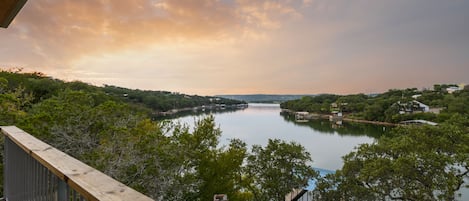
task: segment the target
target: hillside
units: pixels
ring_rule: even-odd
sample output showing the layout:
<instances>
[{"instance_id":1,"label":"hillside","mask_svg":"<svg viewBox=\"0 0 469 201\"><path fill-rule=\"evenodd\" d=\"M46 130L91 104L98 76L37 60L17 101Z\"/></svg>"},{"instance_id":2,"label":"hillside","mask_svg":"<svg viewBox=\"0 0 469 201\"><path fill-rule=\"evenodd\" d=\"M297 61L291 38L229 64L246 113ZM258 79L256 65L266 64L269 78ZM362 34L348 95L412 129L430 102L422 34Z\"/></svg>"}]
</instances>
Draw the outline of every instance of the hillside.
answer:
<instances>
[{"instance_id":1,"label":"hillside","mask_svg":"<svg viewBox=\"0 0 469 201\"><path fill-rule=\"evenodd\" d=\"M288 101L281 104L281 108L296 111L303 111L321 114L329 114L332 112L341 112L351 118L357 119L395 123L407 120L416 119L421 119L436 122L444 122L454 113L465 115L469 114L469 91L468 86L464 87L453 84L435 84L433 89L417 90L417 88L399 89L392 89L384 93L371 96L363 94L341 95L325 94L312 97L304 97L300 99Z\"/></svg>"},{"instance_id":2,"label":"hillside","mask_svg":"<svg viewBox=\"0 0 469 201\"><path fill-rule=\"evenodd\" d=\"M226 193L232 201L257 200L268 200L257 198L258 194L273 200L278 200L303 181L307 181L316 175L313 168L309 166L311 159L303 147L295 143L278 140L270 140L267 146L254 146L249 150L246 143L239 139L231 139L229 144L220 146L221 131L212 115L195 120L195 125L190 128L186 125L178 122L154 120L149 114L154 108L163 110L168 108L187 107L210 104L223 105L243 103L222 98L193 96L169 92L132 90L113 86L98 87L80 82L66 82L46 76L41 73L28 73L0 71L0 126L14 125L58 149L118 180L128 186L157 200L211 200L216 193ZM282 170L275 174L274 180L266 184L257 182L267 180L266 172ZM3 163L0 163L0 198L3 191ZM295 181L281 189L272 184L284 184L288 181ZM3 147L4 143L0 143L0 161L4 158ZM158 105L166 102L175 103L166 107ZM272 163L279 164L275 167L265 165ZM293 165L282 160L295 161ZM291 171L296 174L292 180ZM264 152L274 152L273 156ZM265 160L271 161L264 164Z\"/></svg>"},{"instance_id":3,"label":"hillside","mask_svg":"<svg viewBox=\"0 0 469 201\"><path fill-rule=\"evenodd\" d=\"M312 97L317 95L282 95L262 94L247 94L245 95L215 95L218 97L237 100L239 101L243 101L251 103L280 103L291 100L299 99L305 96L309 96Z\"/></svg>"},{"instance_id":4,"label":"hillside","mask_svg":"<svg viewBox=\"0 0 469 201\"><path fill-rule=\"evenodd\" d=\"M0 76L0 125L15 125L56 148L63 151L131 187L157 200L211 200L216 193L225 193L232 201L281 200L294 188L304 188L313 177L319 182L313 195L319 200L340 200L345 195L356 200L380 200L393 195L388 193L403 189L402 196L424 198L416 200L435 200L443 195L448 200L455 200L455 192L465 186L469 172L468 168L469 122L469 92L468 88L449 93L440 85L429 91L418 91L414 89L392 90L375 97L358 94L345 96L333 95L323 95L286 102L282 107L322 112L330 111L332 102L339 105L341 110L357 116L371 114L379 116L387 105L392 105L384 111L391 110L395 102L414 98L431 106L446 107L436 118L446 120L437 126L398 127L388 136L383 136L373 143L361 145L344 156L344 167L332 175L320 177L311 166L313 158L300 144L270 138L266 146L254 145L250 150L245 142L239 139L232 139L228 145L220 146L221 131L212 116L196 120L194 128L175 122L151 120L143 97L157 96L162 93L169 97L187 98L182 95L160 92L145 92L115 87L98 87L80 82L66 82L48 77L40 73L20 73L1 71ZM3 160L3 148L0 146L0 160ZM362 186L365 182L375 186ZM4 178L0 178L1 187Z\"/></svg>"},{"instance_id":5,"label":"hillside","mask_svg":"<svg viewBox=\"0 0 469 201\"><path fill-rule=\"evenodd\" d=\"M209 96L188 95L175 92L163 91L158 91L131 89L115 86L107 85L100 87L78 81L68 82L50 77L40 72L26 73L7 71L0 71L0 77L4 79L5 89L14 89L20 87L24 88L24 91L32 94L32 103L36 103L42 100L58 95L60 91L69 90L75 90L95 93L101 96L105 99L109 99L126 102L143 109L150 109L154 113L163 112L171 110L186 108L191 108L206 105L206 106L219 104L232 105L243 104L246 102L224 98Z\"/></svg>"}]
</instances>

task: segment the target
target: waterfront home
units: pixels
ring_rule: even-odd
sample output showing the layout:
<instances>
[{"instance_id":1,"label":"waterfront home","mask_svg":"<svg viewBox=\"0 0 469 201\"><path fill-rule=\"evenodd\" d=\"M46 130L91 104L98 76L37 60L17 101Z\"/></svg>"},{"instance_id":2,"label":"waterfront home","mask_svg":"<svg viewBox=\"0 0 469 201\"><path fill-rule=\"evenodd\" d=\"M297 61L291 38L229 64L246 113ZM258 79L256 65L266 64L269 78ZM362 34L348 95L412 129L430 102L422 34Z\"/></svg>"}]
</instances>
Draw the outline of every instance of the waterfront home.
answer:
<instances>
[{"instance_id":1,"label":"waterfront home","mask_svg":"<svg viewBox=\"0 0 469 201\"><path fill-rule=\"evenodd\" d=\"M329 120L335 122L339 122L340 120L340 125L343 117L343 116L342 112L336 111L332 111L330 117L329 115Z\"/></svg>"},{"instance_id":2,"label":"waterfront home","mask_svg":"<svg viewBox=\"0 0 469 201\"><path fill-rule=\"evenodd\" d=\"M330 109L331 112L343 112L343 111L348 104L349 103L344 102L346 103L337 103L335 102L331 104Z\"/></svg>"},{"instance_id":3,"label":"waterfront home","mask_svg":"<svg viewBox=\"0 0 469 201\"><path fill-rule=\"evenodd\" d=\"M404 103L402 103L399 101L396 103L399 107L399 114L413 113L422 112L430 112L430 107L427 105L415 100Z\"/></svg>"},{"instance_id":4,"label":"waterfront home","mask_svg":"<svg viewBox=\"0 0 469 201\"><path fill-rule=\"evenodd\" d=\"M295 121L298 122L307 122L309 117L309 113L307 112L295 112Z\"/></svg>"},{"instance_id":5,"label":"waterfront home","mask_svg":"<svg viewBox=\"0 0 469 201\"><path fill-rule=\"evenodd\" d=\"M462 88L460 87L453 86L451 87L446 88L446 91L451 94L457 91L462 90Z\"/></svg>"},{"instance_id":6,"label":"waterfront home","mask_svg":"<svg viewBox=\"0 0 469 201\"><path fill-rule=\"evenodd\" d=\"M430 107L429 106L418 101L414 100L413 103L417 104L419 109L424 112L428 112L430 111Z\"/></svg>"},{"instance_id":7,"label":"waterfront home","mask_svg":"<svg viewBox=\"0 0 469 201\"><path fill-rule=\"evenodd\" d=\"M423 96L421 94L418 94L410 96L414 99L418 99L416 98Z\"/></svg>"}]
</instances>

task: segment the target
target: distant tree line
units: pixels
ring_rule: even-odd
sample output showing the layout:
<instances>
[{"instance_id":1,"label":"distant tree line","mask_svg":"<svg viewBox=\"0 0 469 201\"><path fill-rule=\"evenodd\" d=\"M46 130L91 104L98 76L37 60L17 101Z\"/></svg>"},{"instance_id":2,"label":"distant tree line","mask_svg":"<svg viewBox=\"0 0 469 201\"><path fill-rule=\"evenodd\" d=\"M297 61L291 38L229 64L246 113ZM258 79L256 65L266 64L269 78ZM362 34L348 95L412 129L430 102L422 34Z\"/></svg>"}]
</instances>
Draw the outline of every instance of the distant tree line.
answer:
<instances>
[{"instance_id":1,"label":"distant tree line","mask_svg":"<svg viewBox=\"0 0 469 201\"><path fill-rule=\"evenodd\" d=\"M422 119L439 122L439 126L400 126L393 129L390 135L381 136L374 143L361 145L343 157L344 161L344 166L335 173L318 178L317 188L313 190L313 196L315 200L447 200L456 200L459 196L458 191L469 186L466 182L469 178L469 127L469 90L467 86L460 90L448 93L447 88L457 86L452 84L434 85L433 89L427 89L420 91L415 88L400 90L394 89L379 95L369 96L363 94L349 95L331 95L327 94L314 97L306 97L281 104L281 108L299 111L327 114L333 111L340 111L353 118L377 121L397 122L409 119ZM426 104L431 107L441 109L440 114L419 112L411 113L400 113L402 105L398 103L411 103L417 101Z\"/></svg>"},{"instance_id":2,"label":"distant tree line","mask_svg":"<svg viewBox=\"0 0 469 201\"><path fill-rule=\"evenodd\" d=\"M294 188L301 188L307 185L309 180L317 175L310 165L312 161L308 152L300 144L273 139L268 142L266 146L253 146L250 150L244 141L233 138L227 146L219 146L221 131L215 124L214 118L210 116L197 120L194 128L190 128L186 125L165 121L157 122L151 120L147 112L147 104L138 102L136 98L157 97L161 94L179 100L185 98L178 94L162 92L145 92L106 86L106 90L113 89L118 91L111 92L80 82L69 83L47 77L40 73L22 73L5 71L0 73L0 125L15 125L44 141L133 188L157 200L212 200L214 194L226 193L230 200L280 200ZM124 92L131 96L130 101L116 95ZM3 143L1 143L0 158L3 159ZM0 177L0 185L4 181Z\"/></svg>"},{"instance_id":3,"label":"distant tree line","mask_svg":"<svg viewBox=\"0 0 469 201\"><path fill-rule=\"evenodd\" d=\"M313 194L316 200L358 200L362 201L387 200L457 200L460 195L457 191L468 187L467 181L469 177L469 115L453 114L447 121L437 126L413 126L399 127L393 130L392 135L383 136L373 143L361 145L353 151L343 157L344 161L343 167L334 174L327 175L319 179Z\"/></svg>"},{"instance_id":4,"label":"distant tree line","mask_svg":"<svg viewBox=\"0 0 469 201\"><path fill-rule=\"evenodd\" d=\"M191 108L204 105L207 106L219 104L232 105L240 104L244 104L247 102L230 99L219 97L202 96L194 95L189 95L177 93L166 91L161 91L135 90L114 86L108 85L103 86L103 91L109 94L120 98L127 101L138 104L142 104L146 107L150 108L156 111L168 111L172 109L185 108Z\"/></svg>"},{"instance_id":5,"label":"distant tree line","mask_svg":"<svg viewBox=\"0 0 469 201\"><path fill-rule=\"evenodd\" d=\"M219 104L231 105L244 104L247 102L218 97L191 95L165 91L137 90L108 85L101 87L95 86L85 83L79 81L67 82L50 77L40 72L24 73L12 71L2 70L0 76L6 80L5 87L9 89L24 88L25 92L33 95L32 103L36 103L40 101L57 95L64 90L74 90L94 93L113 100L113 101L130 103L135 107L140 107L143 109L150 109L153 111L166 111L174 109L189 108L206 105Z\"/></svg>"},{"instance_id":6,"label":"distant tree line","mask_svg":"<svg viewBox=\"0 0 469 201\"><path fill-rule=\"evenodd\" d=\"M241 140L233 138L227 146L219 146L221 133L212 116L196 120L194 128L168 121L157 122L150 120L145 104L138 105L93 86L78 82L69 83L49 78L39 73L30 74L10 72L0 72L0 125L15 125L55 147L98 169L131 187L157 200L211 200L214 194L225 193L232 200L261 201L284 200L284 196L292 190L305 187L310 179L316 178L318 182L313 194L317 200L454 200L458 197L457 190L469 187L463 182L469 178L469 119L467 97L467 89L450 94L443 91L424 91L419 101L432 102L433 106L447 107L440 118L447 117L437 126L408 126L395 128L390 135L382 136L373 143L361 145L345 156L343 167L332 174L321 177L311 168L312 160L310 154L299 144L270 138L265 146L256 145L250 148ZM315 103L315 107L309 107L312 112L328 112L331 103L345 103L337 106L348 106L343 110L367 112L370 106L391 105L395 101L406 99L416 93L414 89L393 90L375 97L360 95L347 96L325 95L316 99L304 98L298 101ZM4 152L0 151L0 160Z\"/></svg>"},{"instance_id":7,"label":"distant tree line","mask_svg":"<svg viewBox=\"0 0 469 201\"><path fill-rule=\"evenodd\" d=\"M457 86L452 84L444 85L434 85L434 89L428 89L420 91L415 88L401 89L393 89L381 94L371 96L363 94L341 95L324 94L312 97L306 96L299 99L285 102L281 104L281 108L297 111L305 111L313 113L328 114L335 110L339 111L352 118L374 121L378 121L395 123L412 119L422 119L437 122L443 122L449 118L452 114L469 114L469 89L467 88L449 94L445 88ZM415 100L427 105L432 108L437 108L441 109L440 114L417 112L400 114L400 108L399 103L408 103Z\"/></svg>"}]
</instances>

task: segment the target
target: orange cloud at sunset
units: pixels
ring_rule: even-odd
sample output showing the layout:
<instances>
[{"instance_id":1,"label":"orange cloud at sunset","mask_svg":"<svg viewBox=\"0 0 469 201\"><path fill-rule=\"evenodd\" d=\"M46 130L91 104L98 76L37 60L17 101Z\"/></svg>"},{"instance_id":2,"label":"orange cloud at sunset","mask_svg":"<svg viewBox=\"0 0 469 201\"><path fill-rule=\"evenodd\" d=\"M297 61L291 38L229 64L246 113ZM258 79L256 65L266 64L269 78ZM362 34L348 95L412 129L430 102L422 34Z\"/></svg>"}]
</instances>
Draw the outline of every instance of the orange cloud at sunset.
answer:
<instances>
[{"instance_id":1,"label":"orange cloud at sunset","mask_svg":"<svg viewBox=\"0 0 469 201\"><path fill-rule=\"evenodd\" d=\"M345 2L338 0L255 0L60 0L37 0L28 2L8 29L0 30L0 67L23 67L28 71L37 70L61 79L80 80L96 84L110 84L133 88L177 91L204 95L234 93L343 93L376 92L390 88L430 86L434 83L449 82L467 82L469 59L469 19L465 8L469 8L469 1L447 2L432 0L416 0L411 2L403 0L380 2L365 0Z\"/></svg>"},{"instance_id":2,"label":"orange cloud at sunset","mask_svg":"<svg viewBox=\"0 0 469 201\"><path fill-rule=\"evenodd\" d=\"M65 58L97 52L107 52L127 48L142 48L164 42L203 40L218 40L241 39L245 37L249 37L249 33L261 32L265 29L279 27L279 18L299 15L288 1L281 1L274 3L267 1L247 1L241 0L229 3L216 0L192 1L160 1L138 0L115 1L105 0L86 0L80 1L68 0L44 1L40 0L28 3L23 12L16 22L12 32L20 39L62 54Z\"/></svg>"}]
</instances>

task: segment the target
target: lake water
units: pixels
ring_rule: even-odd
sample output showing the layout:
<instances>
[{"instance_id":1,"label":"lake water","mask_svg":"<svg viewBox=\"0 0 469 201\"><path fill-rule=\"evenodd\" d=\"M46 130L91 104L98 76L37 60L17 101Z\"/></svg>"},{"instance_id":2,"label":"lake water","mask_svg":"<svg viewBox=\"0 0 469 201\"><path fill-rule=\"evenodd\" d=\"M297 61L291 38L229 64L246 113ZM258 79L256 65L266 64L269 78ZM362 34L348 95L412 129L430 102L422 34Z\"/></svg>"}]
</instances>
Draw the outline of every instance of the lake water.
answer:
<instances>
[{"instance_id":1,"label":"lake water","mask_svg":"<svg viewBox=\"0 0 469 201\"><path fill-rule=\"evenodd\" d=\"M294 117L285 114L281 114L281 110L279 104L249 104L248 108L240 110L223 110L207 111L203 113L183 113L175 120L193 127L195 119L210 115L215 117L216 124L220 127L222 134L220 141L221 145L227 145L230 139L235 138L241 139L247 143L249 147L255 144L264 146L268 143L268 139L279 139L296 142L304 146L311 155L313 160L313 167L331 170L336 170L341 168L343 164L342 157L350 152L359 145L365 143L371 143L375 139L389 131L390 129L375 125L351 123L345 123L340 127L326 120L317 120L301 123L295 122ZM469 188L459 191L463 196L457 200L469 200Z\"/></svg>"},{"instance_id":2,"label":"lake water","mask_svg":"<svg viewBox=\"0 0 469 201\"><path fill-rule=\"evenodd\" d=\"M334 170L341 168L343 162L341 157L351 151L360 144L373 142L374 138L381 135L384 131L382 126L367 125L359 124L344 124L340 128L326 120L316 120L312 122L307 122L301 123L295 122L293 117L281 113L280 104L250 104L247 109L231 111L221 110L199 114L187 114L175 120L193 127L195 119L211 114L215 117L215 121L222 131L222 135L220 141L221 144L228 144L229 139L236 138L240 139L246 142L250 148L254 144L265 146L268 142L268 139L279 139L287 141L294 141L304 146L311 155L314 162L312 166L325 169Z\"/></svg>"}]
</instances>

